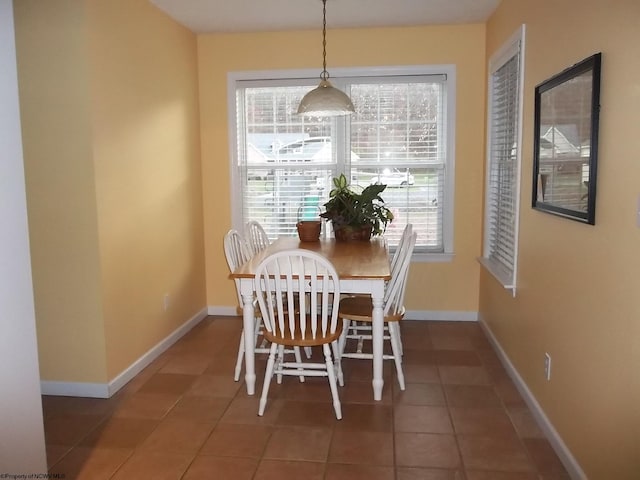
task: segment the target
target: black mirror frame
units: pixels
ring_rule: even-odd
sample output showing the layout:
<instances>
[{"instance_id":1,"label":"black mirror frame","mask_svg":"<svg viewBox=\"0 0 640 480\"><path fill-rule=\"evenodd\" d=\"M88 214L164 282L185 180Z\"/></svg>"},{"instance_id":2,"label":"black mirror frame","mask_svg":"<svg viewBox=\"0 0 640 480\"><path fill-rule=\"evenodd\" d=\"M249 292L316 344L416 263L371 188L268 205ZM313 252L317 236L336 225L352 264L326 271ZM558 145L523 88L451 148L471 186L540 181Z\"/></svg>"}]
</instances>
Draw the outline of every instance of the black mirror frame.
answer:
<instances>
[{"instance_id":1,"label":"black mirror frame","mask_svg":"<svg viewBox=\"0 0 640 480\"><path fill-rule=\"evenodd\" d=\"M599 124L600 98L601 53L597 53L587 58L536 86L535 91L534 144L532 206L534 209L557 215L591 225L595 224L596 177L597 169L598 136ZM560 204L544 199L544 193L547 186L545 181L546 177L540 174L541 136L541 123L543 103L542 96L553 89L562 85L577 77L591 72L591 103L589 111L590 116L587 120L590 126L588 172L587 193L580 196L579 200L586 199L586 210L569 208Z\"/></svg>"}]
</instances>

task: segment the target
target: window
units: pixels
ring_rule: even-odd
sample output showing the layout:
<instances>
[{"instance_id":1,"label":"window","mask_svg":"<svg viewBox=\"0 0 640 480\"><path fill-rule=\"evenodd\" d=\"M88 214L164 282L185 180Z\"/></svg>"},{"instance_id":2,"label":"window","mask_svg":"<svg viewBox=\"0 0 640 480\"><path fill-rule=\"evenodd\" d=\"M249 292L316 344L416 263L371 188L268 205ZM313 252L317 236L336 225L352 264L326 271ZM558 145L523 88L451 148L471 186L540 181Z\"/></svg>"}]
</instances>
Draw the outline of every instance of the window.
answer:
<instances>
[{"instance_id":1,"label":"window","mask_svg":"<svg viewBox=\"0 0 640 480\"><path fill-rule=\"evenodd\" d=\"M332 82L350 96L356 108L354 115L329 119L311 119L298 116L295 112L302 97L317 84L317 71L306 77L298 72L258 72L246 74L232 74L230 80L230 110L234 113L232 135L234 225L239 226L252 219L262 223L270 238L296 234L295 224L299 218L315 217L322 210L332 187L332 178L344 172L352 183L363 187L376 182L387 184L383 197L396 216L385 233L392 248L398 241L406 223L411 222L418 233L415 255L417 259L445 259L452 253L453 185L453 125L455 70L451 67L432 68L376 69L372 72L354 68L332 76Z\"/></svg>"},{"instance_id":2,"label":"window","mask_svg":"<svg viewBox=\"0 0 640 480\"><path fill-rule=\"evenodd\" d=\"M484 252L481 262L506 288L511 289L515 297L519 206L522 121L522 100L524 27L489 61L489 86L488 141L486 191Z\"/></svg>"}]
</instances>

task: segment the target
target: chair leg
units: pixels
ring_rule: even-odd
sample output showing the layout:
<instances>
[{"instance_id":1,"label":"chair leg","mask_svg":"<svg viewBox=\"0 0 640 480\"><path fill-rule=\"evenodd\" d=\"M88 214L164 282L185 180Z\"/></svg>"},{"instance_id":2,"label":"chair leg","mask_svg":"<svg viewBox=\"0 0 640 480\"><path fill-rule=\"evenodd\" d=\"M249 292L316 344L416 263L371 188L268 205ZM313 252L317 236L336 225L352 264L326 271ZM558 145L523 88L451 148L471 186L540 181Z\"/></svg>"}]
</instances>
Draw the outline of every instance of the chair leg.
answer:
<instances>
[{"instance_id":1,"label":"chair leg","mask_svg":"<svg viewBox=\"0 0 640 480\"><path fill-rule=\"evenodd\" d=\"M268 393L271 380L273 376L274 368L276 358L276 351L278 347L276 344L272 344L270 350L269 356L266 368L261 398L259 404L259 408L258 415L263 416L267 401Z\"/></svg>"},{"instance_id":2,"label":"chair leg","mask_svg":"<svg viewBox=\"0 0 640 480\"><path fill-rule=\"evenodd\" d=\"M300 354L300 349L297 345L294 348L294 355L297 363L302 363L301 352ZM305 379L304 375L300 375L299 379L301 383L304 383ZM299 368L299 370L304 370L301 368Z\"/></svg>"},{"instance_id":3,"label":"chair leg","mask_svg":"<svg viewBox=\"0 0 640 480\"><path fill-rule=\"evenodd\" d=\"M339 339L331 343L331 347L333 352L333 356L335 368L337 373L337 377L338 383L341 387L344 386L344 378L342 369L341 364L341 353L339 345Z\"/></svg>"},{"instance_id":4,"label":"chair leg","mask_svg":"<svg viewBox=\"0 0 640 480\"><path fill-rule=\"evenodd\" d=\"M343 319L343 330L338 340L338 348L340 352L341 356L344 351L345 350L348 332L351 324L351 320Z\"/></svg>"},{"instance_id":5,"label":"chair leg","mask_svg":"<svg viewBox=\"0 0 640 480\"><path fill-rule=\"evenodd\" d=\"M400 339L398 333L398 322L389 322L389 329L390 339L396 370L399 385L401 390L405 390L405 382L402 367L402 348L400 344Z\"/></svg>"},{"instance_id":6,"label":"chair leg","mask_svg":"<svg viewBox=\"0 0 640 480\"><path fill-rule=\"evenodd\" d=\"M277 361L278 361L280 368L280 365L284 360L284 345L277 345L278 355ZM282 383L282 377L283 377L282 373L278 373L277 376L277 383L280 384ZM278 368L279 371L281 369L279 368Z\"/></svg>"},{"instance_id":7,"label":"chair leg","mask_svg":"<svg viewBox=\"0 0 640 480\"><path fill-rule=\"evenodd\" d=\"M245 350L244 343L244 331L242 331L238 353L237 361L236 363L234 377L234 381L239 381L240 376L242 367L242 363L244 359L244 354Z\"/></svg>"},{"instance_id":8,"label":"chair leg","mask_svg":"<svg viewBox=\"0 0 640 480\"><path fill-rule=\"evenodd\" d=\"M339 398L337 386L335 373L335 369L332 358L331 353L331 349L328 344L324 344L323 348L328 377L329 382L333 400L333 404L336 416L339 421L342 418L341 405Z\"/></svg>"},{"instance_id":9,"label":"chair leg","mask_svg":"<svg viewBox=\"0 0 640 480\"><path fill-rule=\"evenodd\" d=\"M310 347L304 347L305 354L307 359L310 359L312 355L312 348Z\"/></svg>"}]
</instances>

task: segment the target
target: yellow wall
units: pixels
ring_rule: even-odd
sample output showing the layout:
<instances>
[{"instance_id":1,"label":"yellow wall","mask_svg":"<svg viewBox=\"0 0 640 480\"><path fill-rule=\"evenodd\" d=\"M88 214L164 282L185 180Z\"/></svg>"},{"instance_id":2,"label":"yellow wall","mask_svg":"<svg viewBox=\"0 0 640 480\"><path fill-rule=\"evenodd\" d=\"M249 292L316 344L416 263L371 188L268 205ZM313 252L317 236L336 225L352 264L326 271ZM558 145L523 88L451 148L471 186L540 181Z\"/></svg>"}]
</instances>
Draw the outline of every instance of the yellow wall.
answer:
<instances>
[{"instance_id":1,"label":"yellow wall","mask_svg":"<svg viewBox=\"0 0 640 480\"><path fill-rule=\"evenodd\" d=\"M26 1L14 2L14 8L25 167L41 379L94 382L106 380L106 365L96 210L94 167L92 160L88 51L86 39L86 14L82 3L75 1L40 2Z\"/></svg>"},{"instance_id":2,"label":"yellow wall","mask_svg":"<svg viewBox=\"0 0 640 480\"><path fill-rule=\"evenodd\" d=\"M480 253L482 178L484 127L485 25L431 27L337 30L328 31L328 69L335 67L453 64L457 67L457 97L455 201L455 259L449 263L412 264L406 307L413 310L431 310L476 312L478 308L478 265L475 259ZM228 270L224 258L222 244L223 235L231 226L227 93L227 73L236 71L255 70L319 68L321 64L321 41L316 30L292 32L202 35L198 36L202 151L207 269L207 297L209 305L232 306L237 303L232 283L227 277Z\"/></svg>"},{"instance_id":3,"label":"yellow wall","mask_svg":"<svg viewBox=\"0 0 640 480\"><path fill-rule=\"evenodd\" d=\"M640 261L640 230L636 224L640 169L639 162L640 64L637 60L640 41L640 3L635 0L604 2L591 0L539 1L503 0L487 26L487 58L522 24L526 23L525 105L518 288L515 300L488 273L482 271L480 283L480 315L491 329L568 447L590 479L637 479L640 471L640 374L640 311L638 300ZM596 226L589 226L530 209L533 139L533 97L535 85L576 62L600 50L602 54L602 81L596 217ZM546 351L552 355L552 379L548 382L544 379L543 356Z\"/></svg>"},{"instance_id":4,"label":"yellow wall","mask_svg":"<svg viewBox=\"0 0 640 480\"><path fill-rule=\"evenodd\" d=\"M145 0L57 0L53 1L23 0L16 2L16 24L27 185L42 380L103 383L114 378L206 305L199 140L196 36L171 20ZM163 294L170 294L170 308L163 311Z\"/></svg>"}]
</instances>

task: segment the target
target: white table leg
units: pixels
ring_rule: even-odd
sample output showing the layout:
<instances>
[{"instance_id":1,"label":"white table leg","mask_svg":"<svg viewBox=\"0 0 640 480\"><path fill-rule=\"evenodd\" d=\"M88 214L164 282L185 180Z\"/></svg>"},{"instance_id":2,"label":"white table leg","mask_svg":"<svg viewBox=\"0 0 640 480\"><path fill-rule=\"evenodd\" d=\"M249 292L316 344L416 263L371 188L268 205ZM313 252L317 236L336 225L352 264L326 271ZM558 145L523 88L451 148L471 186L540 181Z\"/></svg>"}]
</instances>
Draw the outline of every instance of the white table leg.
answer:
<instances>
[{"instance_id":1,"label":"white table leg","mask_svg":"<svg viewBox=\"0 0 640 480\"><path fill-rule=\"evenodd\" d=\"M384 326L383 303L384 286L382 283L382 289L375 289L380 291L372 292L372 301L373 305L372 318L372 339L373 361L373 378L372 383L374 395L374 400L379 401L382 399L382 393L384 384L383 375L383 342Z\"/></svg>"},{"instance_id":2,"label":"white table leg","mask_svg":"<svg viewBox=\"0 0 640 480\"><path fill-rule=\"evenodd\" d=\"M253 279L242 279L241 284L241 291L243 302L243 321L245 349L245 380L248 395L254 395L255 391L255 383L256 379L255 368L255 344L254 327L255 315L253 303Z\"/></svg>"}]
</instances>

